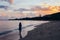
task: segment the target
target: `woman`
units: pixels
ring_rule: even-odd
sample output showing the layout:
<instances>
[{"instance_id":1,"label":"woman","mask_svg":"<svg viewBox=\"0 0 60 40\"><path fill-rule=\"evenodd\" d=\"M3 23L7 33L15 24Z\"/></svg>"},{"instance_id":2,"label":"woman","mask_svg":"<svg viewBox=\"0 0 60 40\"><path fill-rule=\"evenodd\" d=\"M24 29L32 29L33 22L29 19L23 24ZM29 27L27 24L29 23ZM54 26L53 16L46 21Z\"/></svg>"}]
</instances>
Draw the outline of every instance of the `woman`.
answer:
<instances>
[{"instance_id":1,"label":"woman","mask_svg":"<svg viewBox=\"0 0 60 40\"><path fill-rule=\"evenodd\" d=\"M19 33L21 39L22 37L21 33L22 29L22 25L20 21L19 26Z\"/></svg>"}]
</instances>

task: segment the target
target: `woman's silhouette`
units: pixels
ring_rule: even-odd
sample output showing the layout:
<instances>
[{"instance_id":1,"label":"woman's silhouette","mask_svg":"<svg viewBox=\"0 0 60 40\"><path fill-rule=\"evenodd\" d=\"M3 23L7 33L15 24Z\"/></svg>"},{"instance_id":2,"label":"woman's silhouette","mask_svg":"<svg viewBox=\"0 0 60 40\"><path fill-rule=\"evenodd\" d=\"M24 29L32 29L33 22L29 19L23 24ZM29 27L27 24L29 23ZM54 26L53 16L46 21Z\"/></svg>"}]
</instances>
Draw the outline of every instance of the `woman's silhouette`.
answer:
<instances>
[{"instance_id":1,"label":"woman's silhouette","mask_svg":"<svg viewBox=\"0 0 60 40\"><path fill-rule=\"evenodd\" d=\"M19 30L20 40L22 37L21 33L22 29L22 25L20 21L19 26Z\"/></svg>"}]
</instances>

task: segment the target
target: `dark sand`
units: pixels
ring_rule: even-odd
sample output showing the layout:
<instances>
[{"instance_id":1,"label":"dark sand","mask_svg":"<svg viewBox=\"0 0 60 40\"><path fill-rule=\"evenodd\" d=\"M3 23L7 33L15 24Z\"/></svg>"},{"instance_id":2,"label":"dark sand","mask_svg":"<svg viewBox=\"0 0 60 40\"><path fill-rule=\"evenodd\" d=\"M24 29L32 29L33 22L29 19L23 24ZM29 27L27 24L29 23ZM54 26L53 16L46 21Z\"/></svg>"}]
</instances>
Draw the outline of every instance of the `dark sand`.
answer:
<instances>
[{"instance_id":1,"label":"dark sand","mask_svg":"<svg viewBox=\"0 0 60 40\"><path fill-rule=\"evenodd\" d=\"M60 21L52 21L50 22L39 25L38 25L34 27L38 27L33 30L29 31L26 37L20 40L60 40Z\"/></svg>"}]
</instances>

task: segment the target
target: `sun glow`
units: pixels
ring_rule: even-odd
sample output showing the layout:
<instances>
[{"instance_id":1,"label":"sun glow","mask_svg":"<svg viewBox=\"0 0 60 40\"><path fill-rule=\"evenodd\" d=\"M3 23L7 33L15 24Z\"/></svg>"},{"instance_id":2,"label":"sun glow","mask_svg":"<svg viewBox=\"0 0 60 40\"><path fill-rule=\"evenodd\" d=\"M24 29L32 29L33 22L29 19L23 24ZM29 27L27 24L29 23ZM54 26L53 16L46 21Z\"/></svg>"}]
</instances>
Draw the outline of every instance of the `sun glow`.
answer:
<instances>
[{"instance_id":1,"label":"sun glow","mask_svg":"<svg viewBox=\"0 0 60 40\"><path fill-rule=\"evenodd\" d=\"M60 6L53 6L46 4L41 5L45 8L41 8L41 9L35 7L34 10L35 8L36 14L36 15L40 16L41 15L47 15L52 14L58 12L60 12Z\"/></svg>"}]
</instances>

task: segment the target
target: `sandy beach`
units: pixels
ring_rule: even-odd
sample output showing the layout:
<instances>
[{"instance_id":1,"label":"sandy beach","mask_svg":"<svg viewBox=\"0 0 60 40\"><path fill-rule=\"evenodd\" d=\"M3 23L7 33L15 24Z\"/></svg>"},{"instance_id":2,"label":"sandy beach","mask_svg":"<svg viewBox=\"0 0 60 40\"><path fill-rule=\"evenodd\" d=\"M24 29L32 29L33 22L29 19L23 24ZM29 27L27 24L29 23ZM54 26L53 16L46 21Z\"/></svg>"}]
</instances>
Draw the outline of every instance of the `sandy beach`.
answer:
<instances>
[{"instance_id":1,"label":"sandy beach","mask_svg":"<svg viewBox=\"0 0 60 40\"><path fill-rule=\"evenodd\" d=\"M22 34L23 38L21 39L20 40L60 40L60 21L49 21L51 22L47 22L40 24L36 25L32 27L33 26L28 27L23 30L22 29ZM15 31L10 33L4 36L0 37L0 40L19 40L19 38L19 34L18 30ZM39 20L39 22L40 22L40 21ZM33 28L34 27L36 28Z\"/></svg>"},{"instance_id":2,"label":"sandy beach","mask_svg":"<svg viewBox=\"0 0 60 40\"><path fill-rule=\"evenodd\" d=\"M34 27L38 27L33 30L29 31L26 37L20 40L60 40L60 21L52 21L50 22L39 25L38 25Z\"/></svg>"}]
</instances>

